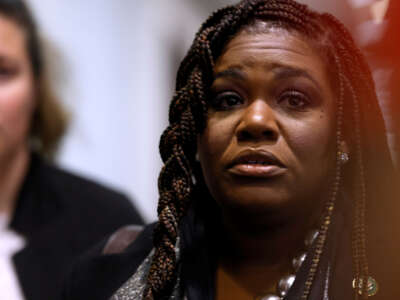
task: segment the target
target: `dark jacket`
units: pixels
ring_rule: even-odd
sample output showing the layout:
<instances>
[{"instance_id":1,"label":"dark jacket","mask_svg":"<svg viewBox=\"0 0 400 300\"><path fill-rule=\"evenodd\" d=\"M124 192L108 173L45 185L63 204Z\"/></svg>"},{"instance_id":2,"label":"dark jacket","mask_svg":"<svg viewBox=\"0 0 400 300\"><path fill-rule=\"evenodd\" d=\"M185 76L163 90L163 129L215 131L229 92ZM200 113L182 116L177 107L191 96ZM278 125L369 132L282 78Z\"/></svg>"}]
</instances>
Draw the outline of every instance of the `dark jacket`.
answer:
<instances>
[{"instance_id":1,"label":"dark jacket","mask_svg":"<svg viewBox=\"0 0 400 300\"><path fill-rule=\"evenodd\" d=\"M84 300L88 299L107 300L131 277L150 252L153 246L152 241L153 223L145 228L131 244L118 253L110 254L104 254L110 243L114 243L121 230L85 254L75 266L66 282L63 300ZM188 300L215 300L215 275L217 264L217 255L215 246L220 235L217 228L213 228L194 222L193 215L191 211L184 219L180 228L181 236L181 257L180 272L181 285ZM347 296L352 294L351 286L345 286L342 281L351 282L351 271L347 270L352 266L348 262L335 264L336 257L343 250L337 249L338 244L334 242L342 225L342 217L338 217L336 222L337 226L328 243L328 250L324 253L315 284L311 292L310 299L317 300L337 300L352 299ZM311 262L311 255L299 271L297 278L286 299L300 299ZM341 280L329 280L333 265L341 274ZM338 295L329 298L324 296L329 290L335 289L339 291ZM126 238L126 234L118 236L122 241Z\"/></svg>"},{"instance_id":2,"label":"dark jacket","mask_svg":"<svg viewBox=\"0 0 400 300\"><path fill-rule=\"evenodd\" d=\"M26 240L26 246L12 257L18 278L24 294L27 300L58 300L60 296L64 278L73 261L83 252L92 245L121 226L131 223L142 224L143 220L125 196L90 181L61 170L44 162L38 155L32 154L29 170L23 184L18 198L15 212L9 227L23 236Z\"/></svg>"},{"instance_id":3,"label":"dark jacket","mask_svg":"<svg viewBox=\"0 0 400 300\"><path fill-rule=\"evenodd\" d=\"M63 300L109 300L112 295L134 274L136 270L150 252L153 246L153 242L152 235L155 224L150 224L144 228L142 232L137 236L136 240L121 252L112 254L104 254L104 250L110 239L105 239L99 244L83 255L76 263L72 271L65 282Z\"/></svg>"}]
</instances>

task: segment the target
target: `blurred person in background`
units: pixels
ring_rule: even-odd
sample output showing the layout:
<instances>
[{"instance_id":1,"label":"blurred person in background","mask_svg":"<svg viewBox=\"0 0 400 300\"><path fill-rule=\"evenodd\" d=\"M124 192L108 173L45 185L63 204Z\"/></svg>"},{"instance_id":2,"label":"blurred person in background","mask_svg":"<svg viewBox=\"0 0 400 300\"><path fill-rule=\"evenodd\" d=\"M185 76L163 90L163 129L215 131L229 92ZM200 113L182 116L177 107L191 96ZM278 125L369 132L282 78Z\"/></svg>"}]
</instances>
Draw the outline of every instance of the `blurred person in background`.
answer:
<instances>
[{"instance_id":1,"label":"blurred person in background","mask_svg":"<svg viewBox=\"0 0 400 300\"><path fill-rule=\"evenodd\" d=\"M46 161L54 153L67 125L65 114L48 85L46 78L41 46L35 24L29 11L24 2L19 0L0 0L0 299L9 300L29 300L58 299L64 274L76 256L106 235L125 224L141 224L143 220L125 196L88 180L61 170Z\"/></svg>"}]
</instances>

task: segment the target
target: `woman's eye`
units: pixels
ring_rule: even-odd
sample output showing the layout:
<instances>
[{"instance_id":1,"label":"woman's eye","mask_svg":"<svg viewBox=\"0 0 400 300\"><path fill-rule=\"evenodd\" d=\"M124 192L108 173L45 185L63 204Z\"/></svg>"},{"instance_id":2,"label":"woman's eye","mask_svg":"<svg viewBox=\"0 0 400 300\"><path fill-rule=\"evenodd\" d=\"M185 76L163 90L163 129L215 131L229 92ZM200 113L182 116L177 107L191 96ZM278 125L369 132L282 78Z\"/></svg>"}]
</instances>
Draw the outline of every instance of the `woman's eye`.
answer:
<instances>
[{"instance_id":1,"label":"woman's eye","mask_svg":"<svg viewBox=\"0 0 400 300\"><path fill-rule=\"evenodd\" d=\"M237 93L233 92L224 92L214 96L211 102L211 105L214 109L219 110L228 110L234 108L243 104L244 102L243 98L238 95Z\"/></svg>"},{"instance_id":2,"label":"woman's eye","mask_svg":"<svg viewBox=\"0 0 400 300\"><path fill-rule=\"evenodd\" d=\"M10 78L13 74L14 76L15 71L14 69L7 67L1 67L0 65L0 79L6 79Z\"/></svg>"},{"instance_id":3,"label":"woman's eye","mask_svg":"<svg viewBox=\"0 0 400 300\"><path fill-rule=\"evenodd\" d=\"M308 97L302 93L298 91L292 90L294 91L288 91L284 93L283 94L280 98L279 102L286 106L287 108L295 110L305 110L311 103Z\"/></svg>"}]
</instances>

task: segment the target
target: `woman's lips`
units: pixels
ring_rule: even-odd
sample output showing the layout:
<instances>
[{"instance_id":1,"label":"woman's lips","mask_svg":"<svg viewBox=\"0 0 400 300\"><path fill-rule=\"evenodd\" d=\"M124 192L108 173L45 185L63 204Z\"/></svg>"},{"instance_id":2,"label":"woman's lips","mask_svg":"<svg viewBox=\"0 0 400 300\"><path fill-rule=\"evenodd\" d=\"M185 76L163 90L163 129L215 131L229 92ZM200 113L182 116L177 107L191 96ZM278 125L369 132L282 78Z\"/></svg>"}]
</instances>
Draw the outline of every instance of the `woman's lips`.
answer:
<instances>
[{"instance_id":1,"label":"woman's lips","mask_svg":"<svg viewBox=\"0 0 400 300\"><path fill-rule=\"evenodd\" d=\"M287 169L283 167L276 165L257 164L249 163L239 163L241 164L236 164L229 168L229 172L239 176L253 177L264 178L269 178L282 175L282 174L286 172Z\"/></svg>"},{"instance_id":2,"label":"woman's lips","mask_svg":"<svg viewBox=\"0 0 400 300\"><path fill-rule=\"evenodd\" d=\"M228 164L228 171L236 175L248 177L269 178L281 175L287 171L286 167L279 158L272 153L264 149L256 149L250 148L240 152L238 155L237 154L230 164Z\"/></svg>"}]
</instances>

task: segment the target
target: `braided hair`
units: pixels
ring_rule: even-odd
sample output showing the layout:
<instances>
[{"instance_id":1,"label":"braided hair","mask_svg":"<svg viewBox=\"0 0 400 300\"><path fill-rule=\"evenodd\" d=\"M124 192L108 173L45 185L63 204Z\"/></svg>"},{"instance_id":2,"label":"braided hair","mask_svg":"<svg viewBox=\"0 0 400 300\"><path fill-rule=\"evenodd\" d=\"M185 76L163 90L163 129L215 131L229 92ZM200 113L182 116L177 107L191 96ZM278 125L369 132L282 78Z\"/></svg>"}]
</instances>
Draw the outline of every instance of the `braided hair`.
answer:
<instances>
[{"instance_id":1,"label":"braided hair","mask_svg":"<svg viewBox=\"0 0 400 300\"><path fill-rule=\"evenodd\" d=\"M143 297L147 300L168 298L177 280L177 265L175 249L178 238L178 227L190 204L194 197L194 189L199 179L196 170L196 139L206 125L208 105L208 91L213 79L213 71L216 59L220 56L224 47L241 29L254 27L256 21L270 22L274 24L299 33L322 48L333 69L329 70L337 92L336 144L337 149L336 168L329 197L326 202L318 238L312 253L313 257L301 300L306 300L309 296L326 240L339 189L342 183L343 172L339 156L339 145L348 131L344 123L352 122L355 159L352 164L352 177L356 178L351 183L355 198L352 247L354 267L354 275L357 281L366 280L369 275L366 246L365 217L367 190L366 192L364 159L365 152L363 123L374 121L371 116L380 116L372 77L367 65L349 33L339 21L329 14L319 14L292 0L244 0L234 6L228 6L217 11L206 20L196 35L192 45L178 70L175 94L170 105L169 123L160 140L160 151L164 166L159 175L159 189L158 222L154 231L154 243L155 251L147 280L147 285ZM355 292L355 298L367 299L367 285L363 284L360 291Z\"/></svg>"}]
</instances>

